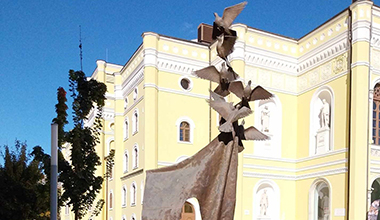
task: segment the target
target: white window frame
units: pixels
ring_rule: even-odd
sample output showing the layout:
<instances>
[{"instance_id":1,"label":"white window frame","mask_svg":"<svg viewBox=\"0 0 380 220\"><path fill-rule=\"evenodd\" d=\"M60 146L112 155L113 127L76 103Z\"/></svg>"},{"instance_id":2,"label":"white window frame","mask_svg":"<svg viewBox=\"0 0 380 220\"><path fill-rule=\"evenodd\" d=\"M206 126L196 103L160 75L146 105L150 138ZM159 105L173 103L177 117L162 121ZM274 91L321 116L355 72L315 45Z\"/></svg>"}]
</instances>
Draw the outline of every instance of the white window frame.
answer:
<instances>
[{"instance_id":1,"label":"white window frame","mask_svg":"<svg viewBox=\"0 0 380 220\"><path fill-rule=\"evenodd\" d=\"M126 185L123 185L122 190L122 202L121 200L122 207L126 207L127 205L127 190L128 192L127 187Z\"/></svg>"},{"instance_id":2,"label":"white window frame","mask_svg":"<svg viewBox=\"0 0 380 220\"><path fill-rule=\"evenodd\" d=\"M135 146L134 144L132 155L133 153L132 159L133 159L132 163L133 165L133 169L137 169L139 164L139 148L137 143L135 143Z\"/></svg>"},{"instance_id":3,"label":"white window frame","mask_svg":"<svg viewBox=\"0 0 380 220\"><path fill-rule=\"evenodd\" d=\"M136 206L137 194L137 187L136 182L132 182L130 189L130 195L131 199L130 200L130 205L133 206L131 207Z\"/></svg>"},{"instance_id":4,"label":"white window frame","mask_svg":"<svg viewBox=\"0 0 380 220\"><path fill-rule=\"evenodd\" d=\"M136 108L133 113L132 120L132 124L133 122L132 126L133 132L132 130L132 135L136 135L134 134L138 133L139 127L139 113L138 108ZM137 119L137 123L136 121Z\"/></svg>"},{"instance_id":5,"label":"white window frame","mask_svg":"<svg viewBox=\"0 0 380 220\"><path fill-rule=\"evenodd\" d=\"M123 127L123 131L124 141L128 139L129 137L129 123L130 125L129 120L129 119L127 116L124 121Z\"/></svg>"},{"instance_id":6,"label":"white window frame","mask_svg":"<svg viewBox=\"0 0 380 220\"><path fill-rule=\"evenodd\" d=\"M177 142L180 143L189 144L193 144L194 138L194 133L195 125L192 119L186 116L181 116L181 117L177 119L176 123L177 135ZM181 141L180 138L180 126L182 122L187 122L190 126L190 136L189 141Z\"/></svg>"},{"instance_id":7,"label":"white window frame","mask_svg":"<svg viewBox=\"0 0 380 220\"><path fill-rule=\"evenodd\" d=\"M128 150L126 150L124 151L123 160L123 172L126 173L129 171L129 154Z\"/></svg>"},{"instance_id":8,"label":"white window frame","mask_svg":"<svg viewBox=\"0 0 380 220\"><path fill-rule=\"evenodd\" d=\"M138 96L138 87L135 87L133 91L133 97L134 101L136 101Z\"/></svg>"}]
</instances>

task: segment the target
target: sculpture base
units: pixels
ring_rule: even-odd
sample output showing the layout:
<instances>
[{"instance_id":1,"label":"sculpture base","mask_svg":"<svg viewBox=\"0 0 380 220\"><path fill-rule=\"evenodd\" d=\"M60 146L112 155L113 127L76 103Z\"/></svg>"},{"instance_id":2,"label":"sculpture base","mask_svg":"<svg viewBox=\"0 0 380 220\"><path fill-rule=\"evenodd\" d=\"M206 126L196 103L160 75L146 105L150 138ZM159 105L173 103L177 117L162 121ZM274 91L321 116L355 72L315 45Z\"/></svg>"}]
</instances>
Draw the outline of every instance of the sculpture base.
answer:
<instances>
[{"instance_id":1,"label":"sculpture base","mask_svg":"<svg viewBox=\"0 0 380 220\"><path fill-rule=\"evenodd\" d=\"M329 151L330 141L330 130L327 126L326 128L321 128L317 131L316 140L316 152L314 153L318 154L323 153Z\"/></svg>"}]
</instances>

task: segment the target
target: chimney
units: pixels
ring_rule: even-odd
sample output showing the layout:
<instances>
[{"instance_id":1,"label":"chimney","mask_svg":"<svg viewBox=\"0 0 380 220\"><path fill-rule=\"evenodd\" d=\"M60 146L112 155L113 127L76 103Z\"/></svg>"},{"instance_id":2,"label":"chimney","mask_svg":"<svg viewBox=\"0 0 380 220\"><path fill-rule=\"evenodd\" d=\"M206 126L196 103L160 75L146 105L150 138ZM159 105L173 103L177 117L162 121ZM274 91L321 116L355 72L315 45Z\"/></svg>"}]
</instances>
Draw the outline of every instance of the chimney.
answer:
<instances>
[{"instance_id":1,"label":"chimney","mask_svg":"<svg viewBox=\"0 0 380 220\"><path fill-rule=\"evenodd\" d=\"M201 23L198 27L198 42L207 43L209 44L213 42L212 35L213 26L209 25L210 24Z\"/></svg>"}]
</instances>

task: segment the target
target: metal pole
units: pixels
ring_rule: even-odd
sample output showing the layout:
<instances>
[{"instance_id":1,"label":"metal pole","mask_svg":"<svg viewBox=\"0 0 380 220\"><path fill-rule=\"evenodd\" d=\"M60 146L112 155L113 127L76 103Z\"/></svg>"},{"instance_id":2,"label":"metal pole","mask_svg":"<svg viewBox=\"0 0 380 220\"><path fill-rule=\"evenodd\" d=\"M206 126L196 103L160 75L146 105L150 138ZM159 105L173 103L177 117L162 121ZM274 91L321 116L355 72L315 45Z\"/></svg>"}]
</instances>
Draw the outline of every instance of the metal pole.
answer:
<instances>
[{"instance_id":1,"label":"metal pole","mask_svg":"<svg viewBox=\"0 0 380 220\"><path fill-rule=\"evenodd\" d=\"M50 215L50 219L53 220L57 220L57 183L58 163L58 156L57 158L58 152L58 125L53 123L52 125L51 123L51 169L50 190L50 211L51 211Z\"/></svg>"}]
</instances>

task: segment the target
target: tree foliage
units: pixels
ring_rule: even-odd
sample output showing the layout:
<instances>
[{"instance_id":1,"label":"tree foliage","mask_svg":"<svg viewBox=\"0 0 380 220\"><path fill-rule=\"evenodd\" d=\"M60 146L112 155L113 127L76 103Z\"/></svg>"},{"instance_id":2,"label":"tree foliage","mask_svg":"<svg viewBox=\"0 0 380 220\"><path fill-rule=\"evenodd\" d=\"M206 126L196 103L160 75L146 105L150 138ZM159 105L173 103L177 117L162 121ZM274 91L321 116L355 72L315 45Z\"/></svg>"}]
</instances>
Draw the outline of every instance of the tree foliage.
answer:
<instances>
[{"instance_id":1,"label":"tree foliage","mask_svg":"<svg viewBox=\"0 0 380 220\"><path fill-rule=\"evenodd\" d=\"M49 185L46 181L46 177L42 171L39 161L36 159L31 159L26 150L26 144L16 140L14 150L12 150L8 145L4 146L4 152L1 153L4 160L4 165L0 165L0 218L6 220L23 220L34 219L39 220L50 219L50 212Z\"/></svg>"},{"instance_id":2,"label":"tree foliage","mask_svg":"<svg viewBox=\"0 0 380 220\"><path fill-rule=\"evenodd\" d=\"M103 180L103 177L95 175L96 167L101 164L100 159L95 150L95 146L99 143L99 131L102 126L101 121L102 109L105 99L106 85L95 80L88 80L83 72L70 70L69 73L69 80L71 96L73 100L72 106L74 127L68 132L64 132L64 126L67 122L66 118L67 116L66 112L67 106L64 104L66 100L62 97L65 93L63 89L58 88L58 103L56 106L57 118L53 120L59 125L60 138L59 143L68 142L71 148L70 164L59 174L59 181L62 182L64 191L61 197L62 201L67 201L67 204L71 205L76 219L81 219L85 214L94 201L98 192L100 191ZM92 111L96 113L93 126L89 127L84 126L84 122Z\"/></svg>"}]
</instances>

